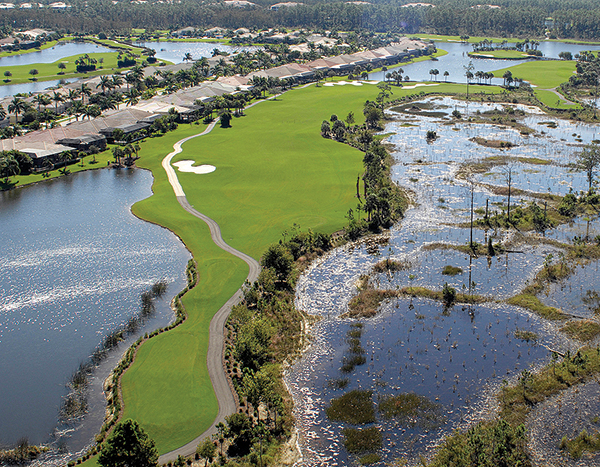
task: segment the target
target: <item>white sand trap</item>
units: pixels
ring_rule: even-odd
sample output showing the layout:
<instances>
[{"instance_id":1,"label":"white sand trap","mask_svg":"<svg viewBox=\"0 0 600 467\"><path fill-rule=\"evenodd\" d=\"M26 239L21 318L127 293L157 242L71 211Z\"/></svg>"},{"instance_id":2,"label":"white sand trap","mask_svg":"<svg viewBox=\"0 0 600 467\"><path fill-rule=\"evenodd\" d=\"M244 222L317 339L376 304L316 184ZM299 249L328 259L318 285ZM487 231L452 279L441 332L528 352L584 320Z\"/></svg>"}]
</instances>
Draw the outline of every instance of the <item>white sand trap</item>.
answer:
<instances>
[{"instance_id":1,"label":"white sand trap","mask_svg":"<svg viewBox=\"0 0 600 467\"><path fill-rule=\"evenodd\" d=\"M438 84L429 84L419 83L412 86L403 86L403 89L413 89L419 87L435 86L439 86L439 82Z\"/></svg>"},{"instance_id":2,"label":"white sand trap","mask_svg":"<svg viewBox=\"0 0 600 467\"><path fill-rule=\"evenodd\" d=\"M171 164L174 166L181 172L189 172L197 174L207 174L215 171L217 167L210 165L201 165L196 167L192 167L195 161L189 160L184 160Z\"/></svg>"},{"instance_id":3,"label":"white sand trap","mask_svg":"<svg viewBox=\"0 0 600 467\"><path fill-rule=\"evenodd\" d=\"M329 87L333 87L334 85L334 83L325 83L322 85Z\"/></svg>"}]
</instances>

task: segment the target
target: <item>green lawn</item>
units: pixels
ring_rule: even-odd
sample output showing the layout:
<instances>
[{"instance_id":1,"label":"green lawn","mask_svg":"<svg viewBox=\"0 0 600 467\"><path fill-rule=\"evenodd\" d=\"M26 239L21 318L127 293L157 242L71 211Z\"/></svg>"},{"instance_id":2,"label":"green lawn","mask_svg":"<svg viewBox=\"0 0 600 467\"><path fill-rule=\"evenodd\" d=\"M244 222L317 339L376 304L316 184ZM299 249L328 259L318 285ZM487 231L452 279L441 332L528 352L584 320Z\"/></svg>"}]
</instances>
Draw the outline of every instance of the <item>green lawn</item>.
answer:
<instances>
[{"instance_id":1,"label":"green lawn","mask_svg":"<svg viewBox=\"0 0 600 467\"><path fill-rule=\"evenodd\" d=\"M98 60L103 59L103 64L98 63L96 71L85 73L76 73L75 61L84 54L80 54L62 58L52 63L43 63L6 67L0 67L0 84L13 84L31 82L32 75L28 74L30 70L34 69L38 70L37 80L41 81L45 80L62 79L77 77L94 76L102 74L112 74L125 69L121 69L117 68L117 52L109 52L105 53L93 53L88 55ZM62 75L57 74L62 71L57 67L62 61L67 66ZM10 71L12 75L9 82L4 75L4 71Z\"/></svg>"},{"instance_id":2,"label":"green lawn","mask_svg":"<svg viewBox=\"0 0 600 467\"><path fill-rule=\"evenodd\" d=\"M514 78L521 78L542 89L551 89L567 81L572 76L575 71L575 61L551 60L545 60L543 61L533 61L520 64L499 70L493 72L495 77L501 78L506 70L510 70Z\"/></svg>"},{"instance_id":3,"label":"green lawn","mask_svg":"<svg viewBox=\"0 0 600 467\"><path fill-rule=\"evenodd\" d=\"M81 162L67 166L70 173L75 173L88 170L98 169L106 167L108 162L113 162L114 158L110 149L95 155L96 162L94 164L94 156L85 156L82 167ZM18 186L28 185L46 180L66 176L59 173L57 169L47 173L51 176L44 178L41 173L26 175L20 175L11 177L10 181ZM0 187L2 186L2 182L0 182Z\"/></svg>"},{"instance_id":4,"label":"green lawn","mask_svg":"<svg viewBox=\"0 0 600 467\"><path fill-rule=\"evenodd\" d=\"M559 109L577 109L581 108L581 104L571 104L567 103L564 99L559 97L553 92L549 90L535 89L534 91L537 99L545 105L550 108Z\"/></svg>"},{"instance_id":5,"label":"green lawn","mask_svg":"<svg viewBox=\"0 0 600 467\"><path fill-rule=\"evenodd\" d=\"M416 33L418 34L409 35L409 37L417 37L423 40L432 40L438 42L462 42L459 36L451 36L434 34L430 34ZM477 43L487 39L495 43L500 43L505 40L510 42L516 39L504 38L492 38L481 36L475 36L470 38L466 41L469 43Z\"/></svg>"},{"instance_id":6,"label":"green lawn","mask_svg":"<svg viewBox=\"0 0 600 467\"><path fill-rule=\"evenodd\" d=\"M531 56L523 52L516 50L492 50L494 51L471 52L469 54L470 57L477 58L483 58L506 59L524 59L531 58Z\"/></svg>"}]
</instances>

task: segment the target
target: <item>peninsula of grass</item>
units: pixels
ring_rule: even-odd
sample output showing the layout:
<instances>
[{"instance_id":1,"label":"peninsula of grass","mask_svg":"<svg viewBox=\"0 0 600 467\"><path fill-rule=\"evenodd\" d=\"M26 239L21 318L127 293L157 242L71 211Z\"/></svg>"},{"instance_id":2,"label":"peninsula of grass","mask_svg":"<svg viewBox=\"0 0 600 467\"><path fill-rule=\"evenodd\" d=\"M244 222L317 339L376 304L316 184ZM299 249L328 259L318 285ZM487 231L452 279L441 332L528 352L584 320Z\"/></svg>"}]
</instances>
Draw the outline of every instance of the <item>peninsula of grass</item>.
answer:
<instances>
[{"instance_id":1,"label":"peninsula of grass","mask_svg":"<svg viewBox=\"0 0 600 467\"><path fill-rule=\"evenodd\" d=\"M469 52L469 56L473 58L493 59L512 60L522 60L532 58L536 58L532 56L520 51L516 50L495 50L491 51Z\"/></svg>"},{"instance_id":2,"label":"peninsula of grass","mask_svg":"<svg viewBox=\"0 0 600 467\"><path fill-rule=\"evenodd\" d=\"M546 60L542 61L533 61L520 64L499 70L493 71L495 78L502 78L504 73L508 70L511 71L513 77L520 78L542 89L552 89L567 81L572 76L575 71L576 65L574 61L554 60Z\"/></svg>"},{"instance_id":3,"label":"peninsula of grass","mask_svg":"<svg viewBox=\"0 0 600 467\"><path fill-rule=\"evenodd\" d=\"M551 109L567 110L576 109L580 109L582 108L581 104L577 103L571 103L567 101L562 97L554 92L550 90L539 89L535 89L534 92L537 99L545 106Z\"/></svg>"},{"instance_id":4,"label":"peninsula of grass","mask_svg":"<svg viewBox=\"0 0 600 467\"><path fill-rule=\"evenodd\" d=\"M319 124L334 113L344 118L351 110L360 123L363 119L362 110L365 100L374 100L378 92L377 86L312 87L291 90L275 100L263 102L245 112L247 116L233 119L230 128L216 127L210 134L188 141L174 161L193 160L198 164L212 164L218 169L210 174L177 173L190 204L219 223L224 240L234 247L258 259L270 244L278 242L284 232L297 223L302 230L333 232L345 227L347 210L356 208L355 187L357 174L362 174L363 153L349 146L321 137ZM209 322L214 314L244 282L248 269L243 262L217 248L210 239L208 227L200 220L186 213L177 202L161 164L177 140L203 131L203 125L180 125L179 129L143 143L136 166L150 169L154 174L153 196L134 205L131 211L139 217L170 229L181 238L197 262L199 283L182 298L188 317L183 324L142 344L131 367L122 377L123 417L137 420L155 442L161 455L189 442L207 429L216 416L218 408L206 367ZM439 85L447 93L463 92L465 85ZM412 95L414 91L394 87L394 98ZM85 465L94 465L96 459L90 459ZM481 87L489 92L495 88Z\"/></svg>"},{"instance_id":5,"label":"peninsula of grass","mask_svg":"<svg viewBox=\"0 0 600 467\"><path fill-rule=\"evenodd\" d=\"M90 170L106 168L114 159L112 152L109 149L93 156L85 156L82 162L75 163L66 167L68 173L66 174L57 169L43 173L33 173L26 175L19 175L11 177L9 181L9 186L6 186L4 180L0 178L0 190L6 189L10 187L19 187L43 181L71 175L78 172ZM47 176L42 175L47 173Z\"/></svg>"},{"instance_id":6,"label":"peninsula of grass","mask_svg":"<svg viewBox=\"0 0 600 467\"><path fill-rule=\"evenodd\" d=\"M4 76L4 71L10 71L13 75L8 79L5 78L0 81L0 85L25 83L31 82L33 77L29 72L33 69L37 69L38 73L34 78L38 81L87 77L120 72L130 68L118 68L117 64L118 58L118 52L89 53L88 55L98 61L96 65L97 69L87 73L77 73L75 61L84 54L75 55L62 58L52 63L39 63L6 67L0 67L0 76ZM63 71L57 67L59 63L63 63L67 66ZM137 59L141 63L142 59ZM58 72L65 73L59 75Z\"/></svg>"}]
</instances>

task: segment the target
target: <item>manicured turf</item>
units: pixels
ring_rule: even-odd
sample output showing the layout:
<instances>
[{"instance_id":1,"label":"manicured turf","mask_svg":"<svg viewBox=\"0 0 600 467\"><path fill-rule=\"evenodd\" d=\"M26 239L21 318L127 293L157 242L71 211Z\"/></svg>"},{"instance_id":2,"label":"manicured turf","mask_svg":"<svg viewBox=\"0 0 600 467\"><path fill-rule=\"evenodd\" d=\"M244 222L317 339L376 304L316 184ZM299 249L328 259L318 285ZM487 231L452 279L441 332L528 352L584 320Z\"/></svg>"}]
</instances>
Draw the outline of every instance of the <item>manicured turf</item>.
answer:
<instances>
[{"instance_id":1,"label":"manicured turf","mask_svg":"<svg viewBox=\"0 0 600 467\"><path fill-rule=\"evenodd\" d=\"M568 80L571 75L575 72L575 61L553 60L545 61L533 61L524 63L507 68L499 70L493 72L495 77L501 78L506 70L510 70L514 78L521 78L542 89L551 89Z\"/></svg>"},{"instance_id":2,"label":"manicured turf","mask_svg":"<svg viewBox=\"0 0 600 467\"><path fill-rule=\"evenodd\" d=\"M94 76L100 74L111 74L123 70L117 67L117 52L109 52L105 53L93 53L88 55L97 60L103 59L103 64L97 63L97 71L86 73L77 73L76 68L75 61L84 54L76 55L62 58L52 63L40 63L7 67L0 67L0 72L1 84L12 84L30 82L32 77L29 73L30 70L37 69L39 73L36 77L38 81L57 79L65 79L75 77ZM5 80L4 73L7 70L11 72L10 83ZM60 70L57 65L62 62L66 64L66 70ZM62 75L57 74L62 71L66 72Z\"/></svg>"},{"instance_id":3,"label":"manicured turf","mask_svg":"<svg viewBox=\"0 0 600 467\"><path fill-rule=\"evenodd\" d=\"M581 104L571 104L567 103L564 99L558 96L552 91L539 89L534 90L537 99L545 105L550 108L559 109L577 109L581 108Z\"/></svg>"}]
</instances>

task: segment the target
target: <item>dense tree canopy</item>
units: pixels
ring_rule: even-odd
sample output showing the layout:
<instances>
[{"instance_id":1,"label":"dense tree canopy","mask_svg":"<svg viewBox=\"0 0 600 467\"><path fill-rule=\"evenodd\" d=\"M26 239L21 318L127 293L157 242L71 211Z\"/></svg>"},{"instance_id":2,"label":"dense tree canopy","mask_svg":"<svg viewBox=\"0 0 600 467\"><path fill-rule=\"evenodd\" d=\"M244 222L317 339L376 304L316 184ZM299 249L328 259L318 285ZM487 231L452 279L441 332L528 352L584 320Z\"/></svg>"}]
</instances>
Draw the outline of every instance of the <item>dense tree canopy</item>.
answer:
<instances>
[{"instance_id":1,"label":"dense tree canopy","mask_svg":"<svg viewBox=\"0 0 600 467\"><path fill-rule=\"evenodd\" d=\"M186 26L205 28L216 26L227 28L305 27L334 30L366 30L376 32L399 32L409 34L424 32L458 35L486 35L516 37L543 36L546 26L559 37L587 39L600 38L600 5L594 0L504 0L492 2L501 8L476 7L477 0L430 0L436 7L401 7L410 1L373 0L370 5L359 5L342 2L305 1L303 6L272 11L267 7L275 2L268 0L256 0L257 7L247 8L229 7L222 3L208 3L197 0L185 0L180 3L157 3L137 4L126 2L113 3L109 0L71 0L72 8L66 11L55 11L43 8L5 10L0 21L0 27L30 27L31 22L37 26L73 32L98 33L125 32L131 28L174 29Z\"/></svg>"},{"instance_id":2,"label":"dense tree canopy","mask_svg":"<svg viewBox=\"0 0 600 467\"><path fill-rule=\"evenodd\" d=\"M98 464L102 467L150 467L158 465L158 452L154 443L136 421L129 419L118 423L103 448L98 458Z\"/></svg>"}]
</instances>

